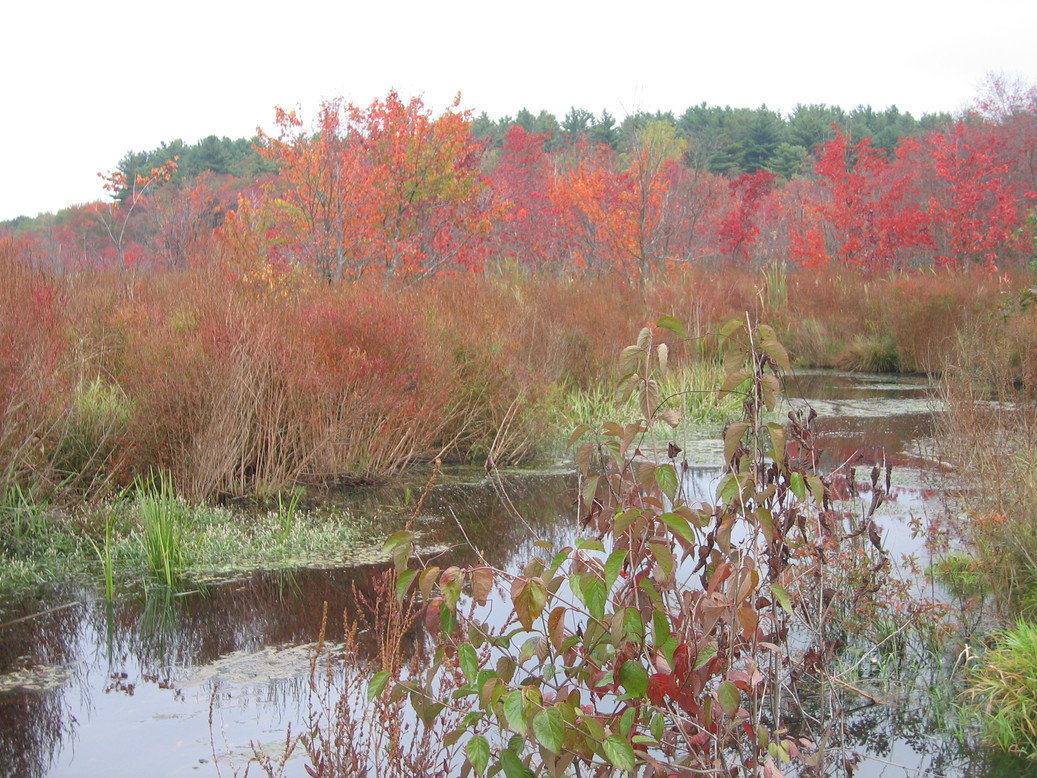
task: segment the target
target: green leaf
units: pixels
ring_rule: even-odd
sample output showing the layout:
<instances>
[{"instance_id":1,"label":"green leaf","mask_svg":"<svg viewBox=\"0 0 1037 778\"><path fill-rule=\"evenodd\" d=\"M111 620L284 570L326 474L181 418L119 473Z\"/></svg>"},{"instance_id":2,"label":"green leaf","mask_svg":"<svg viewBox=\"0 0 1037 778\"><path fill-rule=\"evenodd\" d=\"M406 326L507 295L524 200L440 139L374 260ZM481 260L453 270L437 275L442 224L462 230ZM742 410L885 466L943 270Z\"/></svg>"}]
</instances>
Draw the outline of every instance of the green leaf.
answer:
<instances>
[{"instance_id":1,"label":"green leaf","mask_svg":"<svg viewBox=\"0 0 1037 778\"><path fill-rule=\"evenodd\" d=\"M459 664L467 680L470 682L474 681L478 673L478 657L475 648L469 643L465 642L460 645L458 649Z\"/></svg>"},{"instance_id":2,"label":"green leaf","mask_svg":"<svg viewBox=\"0 0 1037 778\"><path fill-rule=\"evenodd\" d=\"M447 607L440 607L439 612L439 616L440 628L443 633L447 635L451 635L457 627L457 618L456 611Z\"/></svg>"},{"instance_id":3,"label":"green leaf","mask_svg":"<svg viewBox=\"0 0 1037 778\"><path fill-rule=\"evenodd\" d=\"M383 553L390 553L399 546L413 541L414 537L413 533L409 531L401 531L389 536L384 543L382 549Z\"/></svg>"},{"instance_id":4,"label":"green leaf","mask_svg":"<svg viewBox=\"0 0 1037 778\"><path fill-rule=\"evenodd\" d=\"M526 730L523 712L523 699L521 690L513 690L505 695L503 699L503 711L508 725L512 730L524 735Z\"/></svg>"},{"instance_id":5,"label":"green leaf","mask_svg":"<svg viewBox=\"0 0 1037 778\"><path fill-rule=\"evenodd\" d=\"M770 589L779 605L791 616L793 613L791 599L787 591L782 586L775 584L771 584Z\"/></svg>"},{"instance_id":6,"label":"green leaf","mask_svg":"<svg viewBox=\"0 0 1037 778\"><path fill-rule=\"evenodd\" d=\"M657 741L661 741L663 739L665 722L662 714L657 711L652 714L650 725L650 729L653 736Z\"/></svg>"},{"instance_id":7,"label":"green leaf","mask_svg":"<svg viewBox=\"0 0 1037 778\"><path fill-rule=\"evenodd\" d=\"M717 698L723 711L730 717L735 717L740 704L740 695L739 691L732 682L725 680L719 686L717 692Z\"/></svg>"},{"instance_id":8,"label":"green leaf","mask_svg":"<svg viewBox=\"0 0 1037 778\"><path fill-rule=\"evenodd\" d=\"M656 468L655 474L657 484L664 494L672 500L675 499L676 494L679 487L679 480L675 469L672 464L665 464Z\"/></svg>"},{"instance_id":9,"label":"green leaf","mask_svg":"<svg viewBox=\"0 0 1037 778\"><path fill-rule=\"evenodd\" d=\"M717 488L717 500L724 504L732 504L738 497L741 490L741 486L736 475L732 473L728 473L720 481Z\"/></svg>"},{"instance_id":10,"label":"green leaf","mask_svg":"<svg viewBox=\"0 0 1037 778\"><path fill-rule=\"evenodd\" d=\"M532 719L532 726L535 737L547 750L554 754L560 753L564 736L565 725L560 712L554 706L538 712Z\"/></svg>"},{"instance_id":11,"label":"green leaf","mask_svg":"<svg viewBox=\"0 0 1037 778\"><path fill-rule=\"evenodd\" d=\"M657 649L671 637L671 631L667 615L663 610L654 609L652 612L653 637L654 644Z\"/></svg>"},{"instance_id":12,"label":"green leaf","mask_svg":"<svg viewBox=\"0 0 1037 778\"><path fill-rule=\"evenodd\" d=\"M786 432L782 425L775 422L770 422L766 424L772 442L771 455L776 464L781 468L784 467L786 438Z\"/></svg>"},{"instance_id":13,"label":"green leaf","mask_svg":"<svg viewBox=\"0 0 1037 778\"><path fill-rule=\"evenodd\" d=\"M693 669L697 670L701 668L711 659L718 654L717 646L713 644L708 644L699 648L696 657L696 661Z\"/></svg>"},{"instance_id":14,"label":"green leaf","mask_svg":"<svg viewBox=\"0 0 1037 778\"><path fill-rule=\"evenodd\" d=\"M634 724L636 712L634 707L627 707L622 714L619 724L619 733L625 737L629 737L630 732Z\"/></svg>"},{"instance_id":15,"label":"green leaf","mask_svg":"<svg viewBox=\"0 0 1037 778\"><path fill-rule=\"evenodd\" d=\"M758 330L761 340L761 347L779 368L786 373L790 372L790 361L786 350L779 340L773 328L767 325L759 325Z\"/></svg>"},{"instance_id":16,"label":"green leaf","mask_svg":"<svg viewBox=\"0 0 1037 778\"><path fill-rule=\"evenodd\" d=\"M396 596L399 601L403 601L404 598L418 572L416 569L410 569L398 574L396 585Z\"/></svg>"},{"instance_id":17,"label":"green leaf","mask_svg":"<svg viewBox=\"0 0 1037 778\"><path fill-rule=\"evenodd\" d=\"M606 588L610 590L615 582L622 568L628 553L627 549L616 549L611 553L606 562L604 568Z\"/></svg>"},{"instance_id":18,"label":"green leaf","mask_svg":"<svg viewBox=\"0 0 1037 778\"><path fill-rule=\"evenodd\" d=\"M795 496L801 500L805 499L806 493L806 484L802 474L798 471L792 473L790 477L789 486Z\"/></svg>"},{"instance_id":19,"label":"green leaf","mask_svg":"<svg viewBox=\"0 0 1037 778\"><path fill-rule=\"evenodd\" d=\"M657 327L671 331L681 339L686 339L686 332L682 323L676 318L672 316L665 316L658 320Z\"/></svg>"},{"instance_id":20,"label":"green leaf","mask_svg":"<svg viewBox=\"0 0 1037 778\"><path fill-rule=\"evenodd\" d=\"M645 624L640 613L637 609L631 607L623 608L623 627L624 639L640 644L644 642L645 632Z\"/></svg>"},{"instance_id":21,"label":"green leaf","mask_svg":"<svg viewBox=\"0 0 1037 778\"><path fill-rule=\"evenodd\" d=\"M509 749L501 753L501 762L506 778L535 778L535 774L530 770L524 766L520 758L517 753Z\"/></svg>"},{"instance_id":22,"label":"green leaf","mask_svg":"<svg viewBox=\"0 0 1037 778\"><path fill-rule=\"evenodd\" d=\"M636 767L635 757L631 744L623 737L616 735L611 735L601 744L606 758L612 765L621 770L632 772Z\"/></svg>"},{"instance_id":23,"label":"green leaf","mask_svg":"<svg viewBox=\"0 0 1037 778\"><path fill-rule=\"evenodd\" d=\"M367 698L370 702L382 693L386 686L390 677L390 673L386 671L382 671L375 674L369 681L367 687Z\"/></svg>"},{"instance_id":24,"label":"green leaf","mask_svg":"<svg viewBox=\"0 0 1037 778\"><path fill-rule=\"evenodd\" d=\"M486 737L482 735L478 735L471 738L465 746L465 751L467 756L475 771L479 774L484 774L488 768L489 756L489 744Z\"/></svg>"},{"instance_id":25,"label":"green leaf","mask_svg":"<svg viewBox=\"0 0 1037 778\"><path fill-rule=\"evenodd\" d=\"M462 572L458 567L452 566L443 571L439 579L439 587L443 597L443 605L452 611L456 609L458 603L461 595L462 587Z\"/></svg>"},{"instance_id":26,"label":"green leaf","mask_svg":"<svg viewBox=\"0 0 1037 778\"><path fill-rule=\"evenodd\" d=\"M620 669L620 683L626 692L630 697L639 698L644 697L647 692L649 676L647 671L640 661L630 660L623 663Z\"/></svg>"},{"instance_id":27,"label":"green leaf","mask_svg":"<svg viewBox=\"0 0 1037 778\"><path fill-rule=\"evenodd\" d=\"M583 598L583 602L592 617L598 619L603 619L608 594L604 581L596 575L591 573L581 575L581 587Z\"/></svg>"},{"instance_id":28,"label":"green leaf","mask_svg":"<svg viewBox=\"0 0 1037 778\"><path fill-rule=\"evenodd\" d=\"M676 535L690 544L695 544L695 539L694 533L687 519L679 514L671 512L661 514L659 519Z\"/></svg>"}]
</instances>

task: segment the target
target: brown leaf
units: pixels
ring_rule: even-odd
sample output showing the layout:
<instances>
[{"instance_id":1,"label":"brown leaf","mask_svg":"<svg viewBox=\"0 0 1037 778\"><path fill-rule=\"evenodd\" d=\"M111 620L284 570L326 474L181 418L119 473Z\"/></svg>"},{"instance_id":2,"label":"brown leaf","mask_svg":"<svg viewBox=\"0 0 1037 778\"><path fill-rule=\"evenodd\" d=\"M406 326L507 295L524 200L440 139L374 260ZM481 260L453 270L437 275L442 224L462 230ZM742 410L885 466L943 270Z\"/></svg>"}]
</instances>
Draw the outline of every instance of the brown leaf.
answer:
<instances>
[{"instance_id":1,"label":"brown leaf","mask_svg":"<svg viewBox=\"0 0 1037 778\"><path fill-rule=\"evenodd\" d=\"M480 606L486 605L488 598L492 591L494 580L494 571L488 567L481 567L471 570L471 577L473 597Z\"/></svg>"}]
</instances>

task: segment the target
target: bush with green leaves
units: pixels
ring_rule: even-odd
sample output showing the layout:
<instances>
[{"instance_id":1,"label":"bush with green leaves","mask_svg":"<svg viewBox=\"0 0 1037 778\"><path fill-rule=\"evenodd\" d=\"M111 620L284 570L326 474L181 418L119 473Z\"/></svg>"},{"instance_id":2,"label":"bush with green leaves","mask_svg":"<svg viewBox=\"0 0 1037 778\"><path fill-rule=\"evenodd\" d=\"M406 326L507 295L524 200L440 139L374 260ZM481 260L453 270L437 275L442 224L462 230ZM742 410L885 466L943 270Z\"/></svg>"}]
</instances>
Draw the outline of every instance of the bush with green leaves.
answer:
<instances>
[{"instance_id":1,"label":"bush with green leaves","mask_svg":"<svg viewBox=\"0 0 1037 778\"><path fill-rule=\"evenodd\" d=\"M712 505L691 502L679 449L653 438L660 422L676 427L680 415L661 401L659 383L668 348L655 342L660 328L684 335L677 320L666 318L622 352L624 395L636 398L643 418L627 424L605 423L592 442L583 426L572 437L582 481L579 505L583 534L574 544L529 561L519 573L482 565L442 568L420 561L409 529L391 536L385 544L394 559L397 596L424 604L424 621L437 642L432 663L413 673L379 671L367 685L374 704L398 706L408 699L417 718L430 728L446 721L443 748L453 749L452 775L540 776L741 774L782 775L788 764L824 774L851 770L857 759L831 723L840 716L844 687L832 664L846 636L840 614L865 611L880 590L889 563L879 545L871 510L855 520L833 508L830 476L815 470L811 415L793 412L785 425L768 420L781 391L780 374L789 369L787 354L770 328L735 320L720 332L726 351L724 393L742 397L743 419L726 427L723 472ZM504 619L485 608L495 586L504 588L509 605ZM643 451L666 451L662 457L645 456Z\"/></svg>"}]
</instances>

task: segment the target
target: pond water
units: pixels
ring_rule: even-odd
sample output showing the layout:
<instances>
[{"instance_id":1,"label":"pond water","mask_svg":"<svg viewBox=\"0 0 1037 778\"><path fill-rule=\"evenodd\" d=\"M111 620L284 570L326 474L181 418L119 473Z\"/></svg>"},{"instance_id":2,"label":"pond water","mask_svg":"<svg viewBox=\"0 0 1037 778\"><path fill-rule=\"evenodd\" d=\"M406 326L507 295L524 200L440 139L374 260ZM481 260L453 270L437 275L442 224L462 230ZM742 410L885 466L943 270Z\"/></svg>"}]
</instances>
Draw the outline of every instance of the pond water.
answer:
<instances>
[{"instance_id":1,"label":"pond water","mask_svg":"<svg viewBox=\"0 0 1037 778\"><path fill-rule=\"evenodd\" d=\"M285 573L261 573L174 594L161 590L124 592L112 603L103 602L96 589L62 588L0 603L0 776L228 776L242 770L256 742L275 752L288 726L305 720L311 655L325 601L334 624L354 608L356 594L371 596L382 567L366 565L347 569L306 569ZM789 379L788 392L818 410L822 455L827 465L858 457L863 465L886 460L894 464L892 498L879 513L887 547L896 555L913 554L923 567L929 560L923 531L939 530L943 514L938 465L933 463L933 394L925 379L806 372ZM478 469L454 469L444 473L428 497L418 523L424 547L457 565L474 561L469 542L479 548L493 565L508 568L533 555L537 538L563 545L575 534L574 477L563 464L552 470L505 473L498 482ZM866 756L858 775L1020 775L1021 766L997 765L987 753L962 747L948 732L954 721L948 707L911 691L891 705L861 704L848 721L852 739ZM387 486L334 495L330 501L376 519L384 537L410 512L401 506L421 490L422 475ZM691 486L706 499L711 498L720 473L718 431L679 431L678 442L689 456ZM305 774L300 761L288 773Z\"/></svg>"}]
</instances>

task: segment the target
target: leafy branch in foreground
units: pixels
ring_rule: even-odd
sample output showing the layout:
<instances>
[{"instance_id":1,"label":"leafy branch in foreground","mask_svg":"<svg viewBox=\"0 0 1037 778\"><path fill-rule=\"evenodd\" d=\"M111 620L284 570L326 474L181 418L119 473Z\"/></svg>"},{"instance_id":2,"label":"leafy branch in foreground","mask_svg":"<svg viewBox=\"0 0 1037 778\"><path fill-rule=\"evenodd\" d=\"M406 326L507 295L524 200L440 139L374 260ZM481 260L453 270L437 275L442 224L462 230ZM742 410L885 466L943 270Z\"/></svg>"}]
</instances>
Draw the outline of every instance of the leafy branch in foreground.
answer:
<instances>
[{"instance_id":1,"label":"leafy branch in foreground","mask_svg":"<svg viewBox=\"0 0 1037 778\"><path fill-rule=\"evenodd\" d=\"M743 396L743 420L728 426L724 436L724 470L711 503L693 503L689 495L686 463L675 445L648 447L657 420L677 424L657 389L668 351L647 327L622 355L628 396L636 396L644 418L629 424L605 423L595 442L580 440L590 429L579 429L573 437L581 478L579 508L583 531L577 542L510 572L484 563L465 568L422 564L409 529L387 539L398 601L410 607L419 602L434 646L430 663L386 666L366 683L368 700L399 717L406 700L425 733L440 732L437 774L528 776L695 775L782 774L789 769L815 775L852 772L858 757L849 750L837 725L847 684L833 668L846 637L844 614L865 610L880 589L888 564L869 512L856 524L832 506L832 477L818 472L809 416L794 411L785 425L766 420L775 409L789 358L770 328L736 320L723 329L727 376L721 390ZM505 613L487 606L496 591L505 593ZM380 756L373 755L364 774L382 774ZM659 324L679 335L679 325L669 318Z\"/></svg>"}]
</instances>

